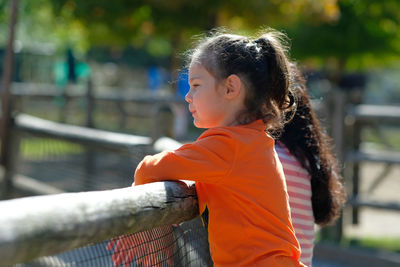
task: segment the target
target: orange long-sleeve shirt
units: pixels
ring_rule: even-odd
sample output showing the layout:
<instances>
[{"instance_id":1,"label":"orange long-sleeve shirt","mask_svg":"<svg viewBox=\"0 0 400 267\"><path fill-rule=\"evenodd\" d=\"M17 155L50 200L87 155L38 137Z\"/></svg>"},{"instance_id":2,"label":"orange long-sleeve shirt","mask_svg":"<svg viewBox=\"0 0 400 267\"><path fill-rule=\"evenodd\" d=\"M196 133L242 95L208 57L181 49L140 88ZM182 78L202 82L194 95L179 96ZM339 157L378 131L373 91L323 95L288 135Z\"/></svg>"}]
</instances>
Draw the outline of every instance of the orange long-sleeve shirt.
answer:
<instances>
[{"instance_id":1,"label":"orange long-sleeve shirt","mask_svg":"<svg viewBox=\"0 0 400 267\"><path fill-rule=\"evenodd\" d=\"M193 143L184 145L175 151L159 153L153 156L146 156L138 166L135 173L135 185L164 180L192 180L196 182L196 188L199 200L200 213L208 206L209 214L209 238L210 250L215 266L303 266L298 261L300 252L298 243L295 237L290 218L290 211L282 167L274 148L274 140L265 133L265 126L261 120L245 125L212 128L206 131Z\"/></svg>"}]
</instances>

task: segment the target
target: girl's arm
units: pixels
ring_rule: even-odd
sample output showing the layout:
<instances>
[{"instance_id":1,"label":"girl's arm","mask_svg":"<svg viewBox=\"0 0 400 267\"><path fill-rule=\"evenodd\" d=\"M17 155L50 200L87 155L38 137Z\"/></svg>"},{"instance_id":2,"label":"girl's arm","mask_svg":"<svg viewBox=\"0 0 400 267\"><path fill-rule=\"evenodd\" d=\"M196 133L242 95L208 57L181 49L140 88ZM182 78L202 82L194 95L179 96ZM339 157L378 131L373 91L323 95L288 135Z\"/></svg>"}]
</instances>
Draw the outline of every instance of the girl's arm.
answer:
<instances>
[{"instance_id":1,"label":"girl's arm","mask_svg":"<svg viewBox=\"0 0 400 267\"><path fill-rule=\"evenodd\" d=\"M151 156L146 156L139 164L135 173L135 185L137 185L165 180L186 180L199 181L207 183L218 183L229 174L236 156L236 145L232 136L229 132L218 130L208 130L194 143L184 145L175 151L164 152Z\"/></svg>"}]
</instances>

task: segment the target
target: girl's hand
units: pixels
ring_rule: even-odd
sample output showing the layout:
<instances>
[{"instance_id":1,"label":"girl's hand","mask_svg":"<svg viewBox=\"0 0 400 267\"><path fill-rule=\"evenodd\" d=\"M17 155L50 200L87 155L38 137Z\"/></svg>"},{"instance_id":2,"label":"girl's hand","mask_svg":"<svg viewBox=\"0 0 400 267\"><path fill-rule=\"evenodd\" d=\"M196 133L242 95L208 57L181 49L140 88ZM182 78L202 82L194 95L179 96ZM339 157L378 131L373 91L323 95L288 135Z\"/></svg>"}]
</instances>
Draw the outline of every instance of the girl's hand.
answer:
<instances>
[{"instance_id":1,"label":"girl's hand","mask_svg":"<svg viewBox=\"0 0 400 267\"><path fill-rule=\"evenodd\" d=\"M127 267L134 261L136 264L140 264L145 267L150 266L161 266L165 260L169 266L173 266L173 252L174 248L173 245L174 239L171 226L167 226L154 229L147 231L111 238L106 247L107 250L115 249L111 258L115 266L119 266L122 264Z\"/></svg>"}]
</instances>

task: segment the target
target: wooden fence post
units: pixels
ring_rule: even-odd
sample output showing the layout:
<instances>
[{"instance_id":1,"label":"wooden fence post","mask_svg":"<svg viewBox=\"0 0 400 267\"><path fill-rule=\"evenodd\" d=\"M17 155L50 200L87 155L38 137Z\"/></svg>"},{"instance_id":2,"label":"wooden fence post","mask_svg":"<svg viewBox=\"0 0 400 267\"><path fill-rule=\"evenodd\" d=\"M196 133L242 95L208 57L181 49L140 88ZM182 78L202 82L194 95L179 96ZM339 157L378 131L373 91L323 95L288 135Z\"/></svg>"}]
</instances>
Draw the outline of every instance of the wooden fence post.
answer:
<instances>
[{"instance_id":1,"label":"wooden fence post","mask_svg":"<svg viewBox=\"0 0 400 267\"><path fill-rule=\"evenodd\" d=\"M84 169L85 177L83 181L83 188L86 190L90 190L92 183L92 179L94 175L96 168L96 155L92 148L88 147L87 146L85 154L85 160ZM89 78L87 83L86 102L86 126L89 128L95 128L94 119L95 99L93 93L93 84L91 78Z\"/></svg>"},{"instance_id":2,"label":"wooden fence post","mask_svg":"<svg viewBox=\"0 0 400 267\"><path fill-rule=\"evenodd\" d=\"M121 115L120 119L119 120L119 125L120 129L126 129L127 125L127 119L128 115L126 110L125 108L124 101L120 100L119 100L115 102L117 108Z\"/></svg>"},{"instance_id":3,"label":"wooden fence post","mask_svg":"<svg viewBox=\"0 0 400 267\"><path fill-rule=\"evenodd\" d=\"M359 193L360 176L359 175L360 169L360 165L358 161L353 161L352 164L352 194L351 198L357 198ZM353 134L352 139L352 150L355 151L359 151L360 147L361 139L361 124L357 120L352 125L353 129L352 134ZM352 225L353 223L355 225L359 223L359 208L357 207L352 207Z\"/></svg>"},{"instance_id":4,"label":"wooden fence post","mask_svg":"<svg viewBox=\"0 0 400 267\"><path fill-rule=\"evenodd\" d=\"M5 170L5 173L3 179L3 184L1 187L0 198L6 198L11 189L12 183L12 175L11 175L14 162L12 162L12 156L14 149L11 138L12 134L10 129L12 123L11 116L12 104L11 106L10 88L11 80L12 82L14 59L14 45L15 27L17 23L18 9L19 0L11 0L11 13L9 27L9 34L3 69L4 70L2 80L2 110L0 134L1 134L1 163Z\"/></svg>"},{"instance_id":5,"label":"wooden fence post","mask_svg":"<svg viewBox=\"0 0 400 267\"><path fill-rule=\"evenodd\" d=\"M154 143L157 139L164 136L167 137L174 137L173 122L174 124L174 116L173 112L170 107L171 106L162 105L164 106L160 106L156 107L155 114L153 121L153 125L151 135Z\"/></svg>"},{"instance_id":6,"label":"wooden fence post","mask_svg":"<svg viewBox=\"0 0 400 267\"><path fill-rule=\"evenodd\" d=\"M5 158L4 173L2 181L0 199L6 199L11 198L14 192L13 178L17 171L17 167L19 158L20 140L20 133L15 129L10 129L9 132L8 142L7 146L7 150L5 154Z\"/></svg>"},{"instance_id":7,"label":"wooden fence post","mask_svg":"<svg viewBox=\"0 0 400 267\"><path fill-rule=\"evenodd\" d=\"M345 91L344 92L339 89L336 89L332 91L332 94L327 98L328 105L331 109L329 123L330 121L330 135L333 140L334 144L334 152L338 160L339 166L341 168L344 161L345 153L344 130L344 121L346 114L346 108L347 104ZM343 232L343 220L341 216L333 226L322 228L321 234L323 239L331 239L338 242L341 240Z\"/></svg>"},{"instance_id":8,"label":"wooden fence post","mask_svg":"<svg viewBox=\"0 0 400 267\"><path fill-rule=\"evenodd\" d=\"M87 111L86 118L86 126L90 128L95 128L94 120L95 100L94 94L93 91L93 83L91 78L89 78L87 82L86 102L86 113Z\"/></svg>"}]
</instances>

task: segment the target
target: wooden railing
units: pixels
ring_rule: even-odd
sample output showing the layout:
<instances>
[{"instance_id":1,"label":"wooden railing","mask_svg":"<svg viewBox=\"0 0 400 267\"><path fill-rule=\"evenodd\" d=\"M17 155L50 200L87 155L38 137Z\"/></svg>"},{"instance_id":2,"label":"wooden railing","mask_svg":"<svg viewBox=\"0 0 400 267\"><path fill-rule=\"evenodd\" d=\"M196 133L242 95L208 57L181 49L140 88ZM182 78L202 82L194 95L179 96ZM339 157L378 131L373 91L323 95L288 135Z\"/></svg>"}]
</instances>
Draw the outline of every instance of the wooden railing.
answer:
<instances>
[{"instance_id":1,"label":"wooden railing","mask_svg":"<svg viewBox=\"0 0 400 267\"><path fill-rule=\"evenodd\" d=\"M86 119L84 126L96 128L95 113L98 109L99 104L104 103L112 104L119 117L119 124L121 129L125 128L128 117L150 118L152 121L150 136L154 139L161 137L167 132L172 136L174 120L173 119L176 107L180 108L187 103L181 98L169 93L153 92L144 89L138 90L123 90L120 88L95 88L90 79L86 85L71 85L62 89L50 84L13 83L11 93L17 109L22 109L23 113L25 109L21 104L23 99L30 99L34 98L39 99L58 100L65 103L58 108L58 122L66 122L68 116L70 104L79 100L84 100L85 105L83 111L85 113ZM147 108L131 109L137 105L145 106Z\"/></svg>"},{"instance_id":2,"label":"wooden railing","mask_svg":"<svg viewBox=\"0 0 400 267\"><path fill-rule=\"evenodd\" d=\"M384 125L395 127L400 127L400 106L376 105L361 105L351 106L345 116L344 121L346 121L349 135L344 137L349 139L349 146L344 159L348 164L351 169L349 180L351 181L351 195L348 204L353 207L352 216L352 220L355 225L359 222L359 207L366 207L396 211L400 211L400 201L387 201L371 200L368 196L360 194L360 163L365 162L374 162L386 164L386 169L380 177L377 177L369 191L373 190L373 187L377 186L386 175L391 166L396 165L400 165L400 151L393 149L392 145L387 142L381 131L380 127ZM368 127L373 129L376 133L383 148L379 150L373 149L366 149L361 147L362 139L362 130Z\"/></svg>"},{"instance_id":3,"label":"wooden railing","mask_svg":"<svg viewBox=\"0 0 400 267\"><path fill-rule=\"evenodd\" d=\"M0 184L5 193L22 190L32 195L43 194L53 195L22 198L0 201L0 254L1 264L8 266L12 264L24 262L46 255L51 255L108 239L114 236L141 231L159 226L175 224L195 218L198 214L198 205L193 183L175 182L163 182L140 186L111 190L71 193L62 193L62 189L51 187L30 177L24 177L18 173L20 141L24 134L41 137L65 140L72 143L80 144L88 149L93 148L127 154L136 153L152 153L158 150L169 149L172 139L160 139L153 143L152 139L148 137L109 132L48 121L25 114L19 114L14 117L10 129L13 134L8 148L12 150L9 168L4 170L0 178Z\"/></svg>"},{"instance_id":4,"label":"wooden railing","mask_svg":"<svg viewBox=\"0 0 400 267\"><path fill-rule=\"evenodd\" d=\"M0 252L1 266L9 266L13 264L25 262L42 256L51 255L83 246L92 243L100 242L118 235L137 232L161 226L175 224L195 218L198 214L198 207L194 184L186 184L182 182L159 182L140 186L112 190L74 193L69 193L22 198L4 201L0 201Z\"/></svg>"},{"instance_id":5,"label":"wooden railing","mask_svg":"<svg viewBox=\"0 0 400 267\"><path fill-rule=\"evenodd\" d=\"M27 184L34 185L30 189L30 194L47 194L53 192L57 192L57 189L51 190L45 185L41 186L33 180L28 177L23 177L25 184L17 182L21 178L18 172L18 168L21 137L25 132L36 136L47 137L54 139L66 140L77 144L81 144L85 147L86 167L88 173L92 172L94 157L90 148L100 149L122 153L129 155L138 150L151 152L152 139L149 137L110 132L83 127L64 124L50 121L24 114L18 114L12 120L12 124L10 128L10 140L7 146L8 165L3 171L3 178L0 182L1 188L0 198L6 199L10 193L14 191L14 187L26 186L26 181L32 180Z\"/></svg>"}]
</instances>

